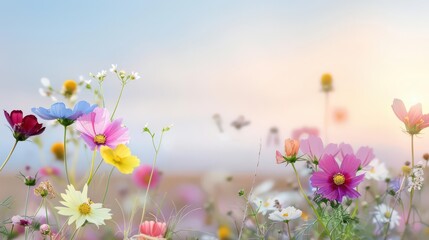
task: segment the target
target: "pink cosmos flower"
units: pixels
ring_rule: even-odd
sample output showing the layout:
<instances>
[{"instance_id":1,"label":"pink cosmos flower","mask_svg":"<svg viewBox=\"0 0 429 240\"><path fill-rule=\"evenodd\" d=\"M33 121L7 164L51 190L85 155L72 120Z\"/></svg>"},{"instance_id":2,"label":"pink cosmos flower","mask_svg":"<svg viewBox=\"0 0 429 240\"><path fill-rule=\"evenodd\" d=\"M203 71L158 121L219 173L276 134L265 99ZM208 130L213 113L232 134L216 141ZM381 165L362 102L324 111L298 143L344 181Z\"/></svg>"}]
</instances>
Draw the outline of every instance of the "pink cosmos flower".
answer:
<instances>
[{"instance_id":1,"label":"pink cosmos flower","mask_svg":"<svg viewBox=\"0 0 429 240\"><path fill-rule=\"evenodd\" d=\"M351 145L343 143L342 142L339 146L340 152L339 156L340 160L344 159L346 155L355 155L355 157L361 161L361 163L360 168L364 168L369 165L370 162L375 159L375 156L373 152L373 149L369 147L360 147L355 154Z\"/></svg>"},{"instance_id":2,"label":"pink cosmos flower","mask_svg":"<svg viewBox=\"0 0 429 240\"><path fill-rule=\"evenodd\" d=\"M312 187L318 187L317 193L330 200L336 200L340 203L344 196L351 198L356 198L361 195L354 189L364 178L364 174L357 176L355 175L360 165L360 160L356 159L354 155L346 155L340 167L332 155L324 155L319 163L320 170L322 171L314 172L310 179Z\"/></svg>"},{"instance_id":3,"label":"pink cosmos flower","mask_svg":"<svg viewBox=\"0 0 429 240\"><path fill-rule=\"evenodd\" d=\"M25 226L23 227L28 226L32 224L32 220L28 217L24 217L19 215L16 215L11 218L12 224L16 225Z\"/></svg>"},{"instance_id":4,"label":"pink cosmos flower","mask_svg":"<svg viewBox=\"0 0 429 240\"><path fill-rule=\"evenodd\" d=\"M153 168L149 165L141 165L141 166L134 170L133 179L135 184L140 187L143 188L147 188L149 184L150 175ZM156 187L159 184L160 180L160 175L159 171L155 168L153 173L152 178L150 185L150 188Z\"/></svg>"},{"instance_id":5,"label":"pink cosmos flower","mask_svg":"<svg viewBox=\"0 0 429 240\"><path fill-rule=\"evenodd\" d=\"M165 222L145 221L140 225L140 233L151 237L161 238L164 237L165 234L167 230L167 225Z\"/></svg>"},{"instance_id":6,"label":"pink cosmos flower","mask_svg":"<svg viewBox=\"0 0 429 240\"><path fill-rule=\"evenodd\" d=\"M299 139L304 136L311 136L309 135L319 136L319 130L317 128L309 127L301 127L303 128L295 129L292 133L292 139Z\"/></svg>"},{"instance_id":7,"label":"pink cosmos flower","mask_svg":"<svg viewBox=\"0 0 429 240\"><path fill-rule=\"evenodd\" d=\"M301 141L301 151L312 159L317 161L321 159L323 155L327 154L331 155L335 157L338 154L339 150L337 144L330 143L325 148L322 141L320 137L312 135L311 134L308 138Z\"/></svg>"},{"instance_id":8,"label":"pink cosmos flower","mask_svg":"<svg viewBox=\"0 0 429 240\"><path fill-rule=\"evenodd\" d=\"M394 99L392 106L392 108L397 117L405 124L406 130L408 133L412 135L417 134L423 129L427 127L429 127L429 114L422 114L422 107L420 103L414 105L410 108L408 112L407 111L404 104L402 100L398 99Z\"/></svg>"},{"instance_id":9,"label":"pink cosmos flower","mask_svg":"<svg viewBox=\"0 0 429 240\"><path fill-rule=\"evenodd\" d=\"M60 171L59 168L55 167L46 166L41 168L40 168L39 172L41 176L58 176L60 175Z\"/></svg>"},{"instance_id":10,"label":"pink cosmos flower","mask_svg":"<svg viewBox=\"0 0 429 240\"><path fill-rule=\"evenodd\" d=\"M93 112L84 115L77 119L76 129L81 133L81 136L92 151L93 150L104 145L115 149L117 145L122 144L128 143L129 139L128 129L121 126L123 120L119 119L112 121L111 123L108 110L104 108L100 108L96 107Z\"/></svg>"}]
</instances>

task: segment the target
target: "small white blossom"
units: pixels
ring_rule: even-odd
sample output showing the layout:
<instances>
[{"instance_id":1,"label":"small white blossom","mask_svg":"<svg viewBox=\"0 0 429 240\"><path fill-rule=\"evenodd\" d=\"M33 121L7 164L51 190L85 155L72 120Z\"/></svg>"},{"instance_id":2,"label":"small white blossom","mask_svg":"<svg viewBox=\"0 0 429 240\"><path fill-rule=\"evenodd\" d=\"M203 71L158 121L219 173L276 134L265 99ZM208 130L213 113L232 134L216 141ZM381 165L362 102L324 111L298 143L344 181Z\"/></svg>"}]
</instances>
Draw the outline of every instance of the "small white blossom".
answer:
<instances>
[{"instance_id":1,"label":"small white blossom","mask_svg":"<svg viewBox=\"0 0 429 240\"><path fill-rule=\"evenodd\" d=\"M423 164L424 163L420 162L418 164L414 166L410 175L408 178L408 189L407 189L410 193L413 189L416 190L421 190L422 187L424 182L424 177Z\"/></svg>"},{"instance_id":2,"label":"small white blossom","mask_svg":"<svg viewBox=\"0 0 429 240\"><path fill-rule=\"evenodd\" d=\"M138 72L131 72L130 79L132 80L136 80L142 78L140 77Z\"/></svg>"},{"instance_id":3,"label":"small white blossom","mask_svg":"<svg viewBox=\"0 0 429 240\"><path fill-rule=\"evenodd\" d=\"M47 88L51 87L50 80L48 78L42 77L44 78L40 78L42 79L40 80L42 85Z\"/></svg>"},{"instance_id":4,"label":"small white blossom","mask_svg":"<svg viewBox=\"0 0 429 240\"><path fill-rule=\"evenodd\" d=\"M79 81L85 83L86 85L90 85L90 84L92 80L90 79L86 79L82 76L79 76Z\"/></svg>"},{"instance_id":5,"label":"small white blossom","mask_svg":"<svg viewBox=\"0 0 429 240\"><path fill-rule=\"evenodd\" d=\"M109 68L110 72L117 72L117 64L112 64L110 70Z\"/></svg>"},{"instance_id":6,"label":"small white blossom","mask_svg":"<svg viewBox=\"0 0 429 240\"><path fill-rule=\"evenodd\" d=\"M95 76L98 80L103 81L107 74L108 73L104 70L100 71L102 72L98 72L96 76Z\"/></svg>"},{"instance_id":7,"label":"small white blossom","mask_svg":"<svg viewBox=\"0 0 429 240\"><path fill-rule=\"evenodd\" d=\"M390 220L390 229L392 229L397 226L399 226L399 222L401 218L397 211L384 204L381 204L375 207L375 211L373 213L373 223L376 224L380 225L380 227L384 227L384 224L389 222Z\"/></svg>"},{"instance_id":8,"label":"small white blossom","mask_svg":"<svg viewBox=\"0 0 429 240\"><path fill-rule=\"evenodd\" d=\"M302 213L302 211L292 206L288 206L290 207L285 208L280 211L274 211L274 212L270 214L268 218L271 220L281 222L293 220L301 217Z\"/></svg>"}]
</instances>

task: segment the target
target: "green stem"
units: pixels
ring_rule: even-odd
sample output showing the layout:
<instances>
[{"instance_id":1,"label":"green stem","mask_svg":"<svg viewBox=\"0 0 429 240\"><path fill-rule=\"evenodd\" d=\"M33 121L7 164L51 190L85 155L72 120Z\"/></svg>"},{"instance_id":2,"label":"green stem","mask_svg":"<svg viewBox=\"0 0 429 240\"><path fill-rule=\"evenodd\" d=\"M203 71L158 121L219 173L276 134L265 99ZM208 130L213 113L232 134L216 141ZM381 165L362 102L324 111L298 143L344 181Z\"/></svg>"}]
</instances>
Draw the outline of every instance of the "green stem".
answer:
<instances>
[{"instance_id":1,"label":"green stem","mask_svg":"<svg viewBox=\"0 0 429 240\"><path fill-rule=\"evenodd\" d=\"M301 184L301 182L298 173L294 164L295 163L291 163L292 166L294 170L298 183L300 190L301 193L315 214L317 219L317 220L322 226L326 232L329 238L332 239L330 235L329 231L321 219L321 218L318 212L315 208L314 206L308 198L308 197L305 193Z\"/></svg>"},{"instance_id":2,"label":"green stem","mask_svg":"<svg viewBox=\"0 0 429 240\"><path fill-rule=\"evenodd\" d=\"M329 112L329 92L326 92L325 95L325 105L324 120L324 124L325 138L325 142L328 142L328 122L329 116L328 118Z\"/></svg>"},{"instance_id":3,"label":"green stem","mask_svg":"<svg viewBox=\"0 0 429 240\"><path fill-rule=\"evenodd\" d=\"M111 177L112 174L114 169L116 168L113 166L109 174L108 179L106 186L106 189L104 194L102 203L104 204L106 196L107 196L108 191Z\"/></svg>"},{"instance_id":4,"label":"green stem","mask_svg":"<svg viewBox=\"0 0 429 240\"><path fill-rule=\"evenodd\" d=\"M409 226L409 222L412 210L412 205L414 193L414 189L411 189L410 198L409 209L407 219L405 224L407 228L408 224ZM412 163L411 167L413 170L414 166L414 136L412 133L411 138L411 157Z\"/></svg>"},{"instance_id":5,"label":"green stem","mask_svg":"<svg viewBox=\"0 0 429 240\"><path fill-rule=\"evenodd\" d=\"M43 198L43 204L45 208L46 223L47 224L49 225L48 215L48 211L47 207L46 200L47 199Z\"/></svg>"},{"instance_id":6,"label":"green stem","mask_svg":"<svg viewBox=\"0 0 429 240\"><path fill-rule=\"evenodd\" d=\"M64 162L65 172L68 184L70 185L70 181L68 171L67 157L67 153L66 148L67 142L66 137L67 139L67 126L64 126L64 141L63 139L64 143Z\"/></svg>"},{"instance_id":7,"label":"green stem","mask_svg":"<svg viewBox=\"0 0 429 240\"><path fill-rule=\"evenodd\" d=\"M89 177L87 181L87 185L89 186L90 182L91 182L94 175L93 176L94 164L97 151L96 147L93 152L93 154L91 162L91 166L90 173Z\"/></svg>"},{"instance_id":8,"label":"green stem","mask_svg":"<svg viewBox=\"0 0 429 240\"><path fill-rule=\"evenodd\" d=\"M104 94L102 84L102 82L99 82L99 87L102 101L103 107L104 109L105 105Z\"/></svg>"},{"instance_id":9,"label":"green stem","mask_svg":"<svg viewBox=\"0 0 429 240\"><path fill-rule=\"evenodd\" d=\"M25 205L24 217L28 218L27 217L28 203L29 198L30 186L28 186L27 191ZM28 226L25 226L25 240L29 239L28 238Z\"/></svg>"},{"instance_id":10,"label":"green stem","mask_svg":"<svg viewBox=\"0 0 429 240\"><path fill-rule=\"evenodd\" d=\"M155 154L152 166L151 173L149 179L148 184L145 195L144 202L141 219L140 224L142 224L144 219L146 209L146 205L150 187L154 171L156 165L157 159L161 144L164 131L161 134L160 139L158 145L158 147L155 146L154 137L154 135L150 135L152 136L152 144L155 150Z\"/></svg>"},{"instance_id":11,"label":"green stem","mask_svg":"<svg viewBox=\"0 0 429 240\"><path fill-rule=\"evenodd\" d=\"M12 155L12 154L14 151L17 145L18 141L19 140L16 140L11 150L3 164L2 164L0 168L0 173L5 166L9 160Z\"/></svg>"},{"instance_id":12,"label":"green stem","mask_svg":"<svg viewBox=\"0 0 429 240\"><path fill-rule=\"evenodd\" d=\"M70 239L73 240L74 239L81 228L77 228L74 232Z\"/></svg>"},{"instance_id":13,"label":"green stem","mask_svg":"<svg viewBox=\"0 0 429 240\"><path fill-rule=\"evenodd\" d=\"M289 239L292 239L291 232L289 224L289 221L286 221L287 228Z\"/></svg>"},{"instance_id":14,"label":"green stem","mask_svg":"<svg viewBox=\"0 0 429 240\"><path fill-rule=\"evenodd\" d=\"M100 167L103 161L102 159L101 159L98 165L97 166L97 167L94 172L93 175L94 177ZM88 184L89 185L91 183L92 179L91 179Z\"/></svg>"},{"instance_id":15,"label":"green stem","mask_svg":"<svg viewBox=\"0 0 429 240\"><path fill-rule=\"evenodd\" d=\"M112 121L115 114L121 98L123 93L124 88L126 84L124 83L122 83L122 85L119 97L118 98L113 112L111 116L111 119L110 120Z\"/></svg>"}]
</instances>

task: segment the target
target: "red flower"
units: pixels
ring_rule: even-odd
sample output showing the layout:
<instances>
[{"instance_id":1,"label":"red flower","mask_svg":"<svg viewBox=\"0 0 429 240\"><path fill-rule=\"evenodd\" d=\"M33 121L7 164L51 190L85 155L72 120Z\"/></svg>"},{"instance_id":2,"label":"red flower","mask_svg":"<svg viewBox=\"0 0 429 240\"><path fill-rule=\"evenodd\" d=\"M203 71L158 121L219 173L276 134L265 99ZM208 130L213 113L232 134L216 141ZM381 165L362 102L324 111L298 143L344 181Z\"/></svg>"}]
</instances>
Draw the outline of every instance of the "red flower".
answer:
<instances>
[{"instance_id":1,"label":"red flower","mask_svg":"<svg viewBox=\"0 0 429 240\"><path fill-rule=\"evenodd\" d=\"M23 112L20 110L13 110L10 114L6 111L4 111L5 116L10 125L12 129L14 138L18 141L24 141L29 137L41 134L45 129L46 128L41 126L43 125L39 123L38 122L37 118L33 115L27 115L23 117Z\"/></svg>"}]
</instances>

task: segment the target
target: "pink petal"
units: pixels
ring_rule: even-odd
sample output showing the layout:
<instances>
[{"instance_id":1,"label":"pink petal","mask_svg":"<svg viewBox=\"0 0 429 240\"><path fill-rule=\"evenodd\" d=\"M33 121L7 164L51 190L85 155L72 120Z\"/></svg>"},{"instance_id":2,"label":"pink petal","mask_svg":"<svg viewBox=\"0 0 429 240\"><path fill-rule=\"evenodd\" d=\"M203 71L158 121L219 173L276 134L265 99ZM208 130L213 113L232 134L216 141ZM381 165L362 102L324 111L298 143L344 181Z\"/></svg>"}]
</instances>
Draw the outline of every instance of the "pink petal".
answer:
<instances>
[{"instance_id":1,"label":"pink petal","mask_svg":"<svg viewBox=\"0 0 429 240\"><path fill-rule=\"evenodd\" d=\"M351 188L355 188L358 185L364 180L365 174L360 174L362 175L359 175L349 179L347 185L348 186Z\"/></svg>"},{"instance_id":2,"label":"pink petal","mask_svg":"<svg viewBox=\"0 0 429 240\"><path fill-rule=\"evenodd\" d=\"M333 175L340 172L340 168L339 168L338 164L332 155L324 155L320 161L319 163L319 167L329 175Z\"/></svg>"},{"instance_id":3,"label":"pink petal","mask_svg":"<svg viewBox=\"0 0 429 240\"><path fill-rule=\"evenodd\" d=\"M281 163L285 162L285 160L279 151L276 151L276 160L277 164L281 164Z\"/></svg>"},{"instance_id":4,"label":"pink petal","mask_svg":"<svg viewBox=\"0 0 429 240\"><path fill-rule=\"evenodd\" d=\"M340 159L342 160L347 155L352 155L353 153L353 149L350 144L341 143L339 146L340 152Z\"/></svg>"},{"instance_id":5,"label":"pink petal","mask_svg":"<svg viewBox=\"0 0 429 240\"><path fill-rule=\"evenodd\" d=\"M355 176L356 174L356 172L359 167L361 163L362 162L353 155L346 155L341 164L341 171L345 176L346 174L349 176Z\"/></svg>"},{"instance_id":6,"label":"pink petal","mask_svg":"<svg viewBox=\"0 0 429 240\"><path fill-rule=\"evenodd\" d=\"M323 187L329 185L331 185L332 181L332 180L329 175L323 172L314 172L310 179L312 188L313 187Z\"/></svg>"},{"instance_id":7,"label":"pink petal","mask_svg":"<svg viewBox=\"0 0 429 240\"><path fill-rule=\"evenodd\" d=\"M366 167L375 157L375 156L373 153L373 152L372 148L366 147L360 147L356 154L356 158L360 160L361 162L362 167Z\"/></svg>"},{"instance_id":8,"label":"pink petal","mask_svg":"<svg viewBox=\"0 0 429 240\"><path fill-rule=\"evenodd\" d=\"M413 105L410 109L408 114L409 120L409 124L411 125L415 125L419 123L422 118L422 107L420 103Z\"/></svg>"},{"instance_id":9,"label":"pink petal","mask_svg":"<svg viewBox=\"0 0 429 240\"><path fill-rule=\"evenodd\" d=\"M402 100L398 99L394 99L392 106L392 108L394 112L399 119L404 122L406 115L407 117L407 112L404 104Z\"/></svg>"},{"instance_id":10,"label":"pink petal","mask_svg":"<svg viewBox=\"0 0 429 240\"><path fill-rule=\"evenodd\" d=\"M328 144L324 150L324 154L328 154L334 156L334 157L339 153L340 149L339 149L337 144L329 143L331 144Z\"/></svg>"}]
</instances>

